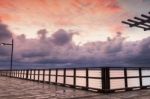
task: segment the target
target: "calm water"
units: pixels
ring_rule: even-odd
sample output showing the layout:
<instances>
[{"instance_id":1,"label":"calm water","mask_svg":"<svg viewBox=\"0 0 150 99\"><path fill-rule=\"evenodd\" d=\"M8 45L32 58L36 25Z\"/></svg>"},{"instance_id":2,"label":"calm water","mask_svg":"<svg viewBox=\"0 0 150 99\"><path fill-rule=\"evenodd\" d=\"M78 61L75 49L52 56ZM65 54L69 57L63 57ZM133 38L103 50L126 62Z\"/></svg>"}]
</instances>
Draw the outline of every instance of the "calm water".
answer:
<instances>
[{"instance_id":1,"label":"calm water","mask_svg":"<svg viewBox=\"0 0 150 99\"><path fill-rule=\"evenodd\" d=\"M124 79L111 79L110 82L111 86L109 87L112 89L120 88L124 88L125 86L125 84ZM101 89L102 85L101 84L101 79L96 79L90 78L89 81L89 87L94 88L96 88ZM136 87L140 86L139 79L140 78L128 78L128 87ZM122 70L110 70L110 77L124 77L124 71ZM101 77L101 71L99 70L89 70L89 77ZM86 86L86 79L84 78L76 78L76 85L79 86ZM127 72L127 76L129 77L134 76L139 76L139 71L137 70L128 70ZM142 78L143 86L150 85L150 77L144 77ZM86 75L86 71L84 70L77 70L76 73L77 76L81 76L85 77ZM73 77L66 77L66 84L73 85ZM142 70L142 76L146 76L150 75L150 70ZM49 71L47 71L49 70L45 71L45 81L48 81L49 79ZM66 73L67 76L73 76L73 70L67 70ZM63 83L63 77L59 76L57 79L58 83ZM43 79L43 75L42 77L43 71L40 71L40 78L41 82ZM58 70L58 75L63 75L63 70ZM51 82L55 82L55 76L51 76ZM55 75L56 74L56 70L52 70L51 73L51 75ZM36 74L35 79L38 80L38 76ZM34 77L32 74L31 78L34 79ZM37 74L38 74L38 71L34 72Z\"/></svg>"}]
</instances>

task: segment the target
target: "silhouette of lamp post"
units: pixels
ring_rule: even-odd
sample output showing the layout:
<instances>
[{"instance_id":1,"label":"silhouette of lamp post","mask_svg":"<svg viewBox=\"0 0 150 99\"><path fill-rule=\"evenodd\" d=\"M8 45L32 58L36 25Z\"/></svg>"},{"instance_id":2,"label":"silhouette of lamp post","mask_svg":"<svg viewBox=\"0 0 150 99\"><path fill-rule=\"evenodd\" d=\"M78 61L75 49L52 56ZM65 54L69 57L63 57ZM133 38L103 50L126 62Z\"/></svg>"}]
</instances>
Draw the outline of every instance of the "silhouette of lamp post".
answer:
<instances>
[{"instance_id":1,"label":"silhouette of lamp post","mask_svg":"<svg viewBox=\"0 0 150 99\"><path fill-rule=\"evenodd\" d=\"M12 43L0 43L1 46L11 46L11 55L10 68L10 76L11 78L11 74L13 67L13 55L14 43L13 39L12 38Z\"/></svg>"}]
</instances>

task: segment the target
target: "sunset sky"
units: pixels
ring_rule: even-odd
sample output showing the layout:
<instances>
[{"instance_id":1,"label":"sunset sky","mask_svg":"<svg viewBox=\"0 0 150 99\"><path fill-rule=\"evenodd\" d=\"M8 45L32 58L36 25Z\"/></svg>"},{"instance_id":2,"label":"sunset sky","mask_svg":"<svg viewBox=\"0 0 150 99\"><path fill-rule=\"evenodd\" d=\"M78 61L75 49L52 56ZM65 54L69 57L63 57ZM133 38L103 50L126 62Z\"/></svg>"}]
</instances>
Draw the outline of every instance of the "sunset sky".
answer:
<instances>
[{"instance_id":1,"label":"sunset sky","mask_svg":"<svg viewBox=\"0 0 150 99\"><path fill-rule=\"evenodd\" d=\"M145 51L148 51L150 46L149 44L150 42L150 31L144 31L138 28L130 28L120 22L126 20L135 16L140 17L141 14L146 14L147 16L150 9L150 0L0 0L0 21L1 19L0 30L1 42L6 41L7 36L12 33L13 37L15 40L15 53L14 60L17 62L28 62L49 63L53 62L72 63L100 63L105 60L105 62L117 62L117 64L122 63L129 63L134 64L134 61L140 60L142 64L148 64L147 61L150 57L150 55L145 56L147 57L141 58L145 55ZM0 60L4 61L8 58L9 49L5 47L1 47ZM117 57L115 61L113 57ZM146 46L146 48L142 48Z\"/></svg>"}]
</instances>

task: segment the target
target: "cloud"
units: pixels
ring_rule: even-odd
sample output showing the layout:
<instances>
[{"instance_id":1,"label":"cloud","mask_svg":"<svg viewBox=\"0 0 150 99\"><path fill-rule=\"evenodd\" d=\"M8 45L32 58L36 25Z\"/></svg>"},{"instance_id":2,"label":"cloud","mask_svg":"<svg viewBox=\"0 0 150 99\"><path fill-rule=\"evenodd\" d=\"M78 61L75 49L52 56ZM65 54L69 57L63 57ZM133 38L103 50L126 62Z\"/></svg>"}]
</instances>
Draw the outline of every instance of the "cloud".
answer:
<instances>
[{"instance_id":1,"label":"cloud","mask_svg":"<svg viewBox=\"0 0 150 99\"><path fill-rule=\"evenodd\" d=\"M122 33L120 32L116 33L116 35L112 38L109 37L107 41L88 42L81 46L75 44L73 40L72 40L74 35L76 35L76 33L64 30L65 29L60 29L53 33L50 37L46 36L47 31L45 30L47 29L40 29L37 34L42 36L39 38L30 39L23 35L15 35L14 37L15 41L14 56L14 61L17 62L39 63L43 63L47 64L54 63L64 63L85 64L93 64L101 66L105 66L109 64L109 66L117 66L115 65L122 66L123 64L127 64L131 66L140 65L149 65L150 63L149 61L150 57L149 51L150 49L150 37L148 37L140 41L128 42L130 41L127 42L125 37L122 37ZM0 48L1 52L0 53L1 57L0 58L1 61L8 61L10 51L8 47L4 49ZM0 27L3 31L7 31L6 33L10 34L8 37L8 35L4 36L1 36L1 39L9 38L11 37L10 31L4 26L4 28ZM4 56L5 57L7 53L7 58L2 56ZM4 35L5 34L0 34L0 35Z\"/></svg>"},{"instance_id":2,"label":"cloud","mask_svg":"<svg viewBox=\"0 0 150 99\"><path fill-rule=\"evenodd\" d=\"M1 42L5 40L5 41L11 38L12 38L12 34L10 30L9 31L7 27L9 27L1 22L0 23L0 40Z\"/></svg>"},{"instance_id":3,"label":"cloud","mask_svg":"<svg viewBox=\"0 0 150 99\"><path fill-rule=\"evenodd\" d=\"M150 1L148 0L141 0L144 2L150 3Z\"/></svg>"},{"instance_id":4,"label":"cloud","mask_svg":"<svg viewBox=\"0 0 150 99\"><path fill-rule=\"evenodd\" d=\"M101 11L107 13L112 13L117 12L121 10L121 8L118 3L117 0L96 0L90 1L92 0L86 0L86 2L83 0L72 0L71 2L75 9L81 10L80 11L80 13L83 9L85 11L85 9L89 9L87 10L86 11L88 11L96 13L99 11Z\"/></svg>"},{"instance_id":5,"label":"cloud","mask_svg":"<svg viewBox=\"0 0 150 99\"><path fill-rule=\"evenodd\" d=\"M128 58L127 61L135 64L135 63L139 65L144 64L145 65L149 65L150 63L149 58L150 60L150 52L149 54L150 50L150 37L143 39L138 46L138 42L136 45L140 48L137 50L139 50L137 54L133 56ZM134 50L136 51L135 48Z\"/></svg>"},{"instance_id":6,"label":"cloud","mask_svg":"<svg viewBox=\"0 0 150 99\"><path fill-rule=\"evenodd\" d=\"M72 37L74 33L69 33L66 31L62 29L59 29L59 30L55 32L52 36L52 42L57 45L64 45L68 43L72 42Z\"/></svg>"},{"instance_id":7,"label":"cloud","mask_svg":"<svg viewBox=\"0 0 150 99\"><path fill-rule=\"evenodd\" d=\"M21 55L25 58L28 57L28 58L32 57L30 58L38 57L42 57L47 56L48 53L46 53L41 50L42 51L32 50L30 51L29 49L28 52L25 52Z\"/></svg>"},{"instance_id":8,"label":"cloud","mask_svg":"<svg viewBox=\"0 0 150 99\"><path fill-rule=\"evenodd\" d=\"M0 21L0 43L9 43L9 40L10 42L12 38L12 34L11 31L7 28L9 27ZM4 46L0 46L0 59L6 58L4 59L9 59L9 56L7 56L11 53L9 53L9 49L7 49L11 47L7 46L9 47Z\"/></svg>"},{"instance_id":9,"label":"cloud","mask_svg":"<svg viewBox=\"0 0 150 99\"><path fill-rule=\"evenodd\" d=\"M46 29L42 29L38 31L37 34L39 35L40 39L44 40L46 37L46 35L48 31Z\"/></svg>"}]
</instances>

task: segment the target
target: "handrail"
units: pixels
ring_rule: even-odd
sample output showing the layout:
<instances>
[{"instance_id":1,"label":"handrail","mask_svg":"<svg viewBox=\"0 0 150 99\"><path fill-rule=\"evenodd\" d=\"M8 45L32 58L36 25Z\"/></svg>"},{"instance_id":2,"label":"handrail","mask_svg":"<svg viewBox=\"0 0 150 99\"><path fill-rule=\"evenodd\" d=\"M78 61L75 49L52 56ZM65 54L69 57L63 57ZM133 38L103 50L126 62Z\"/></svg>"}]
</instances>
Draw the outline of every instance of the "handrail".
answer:
<instances>
[{"instance_id":1,"label":"handrail","mask_svg":"<svg viewBox=\"0 0 150 99\"><path fill-rule=\"evenodd\" d=\"M94 91L98 92L107 93L121 91L135 90L138 89L148 88L150 87L150 83L148 83L144 80L149 80L150 78L150 67L85 67L83 68L62 68L42 69L18 69L10 71L11 70L0 70L0 75L2 76L11 77L28 80L41 82L44 83L61 85L70 87L83 89L86 90Z\"/></svg>"}]
</instances>

